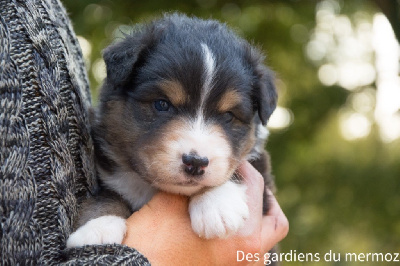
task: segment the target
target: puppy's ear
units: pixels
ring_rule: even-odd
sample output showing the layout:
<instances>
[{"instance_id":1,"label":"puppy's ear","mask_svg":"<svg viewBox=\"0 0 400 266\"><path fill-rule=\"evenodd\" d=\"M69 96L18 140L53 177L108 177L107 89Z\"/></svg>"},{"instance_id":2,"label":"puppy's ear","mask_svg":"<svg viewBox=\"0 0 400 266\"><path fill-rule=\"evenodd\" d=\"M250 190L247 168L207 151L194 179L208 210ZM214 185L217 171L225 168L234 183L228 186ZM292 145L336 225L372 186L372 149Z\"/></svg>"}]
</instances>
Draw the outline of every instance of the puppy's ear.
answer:
<instances>
[{"instance_id":1,"label":"puppy's ear","mask_svg":"<svg viewBox=\"0 0 400 266\"><path fill-rule=\"evenodd\" d=\"M274 77L273 72L266 67L263 63L264 57L257 50L253 48L251 52L251 57L254 69L254 74L255 76L253 100L257 111L261 121L263 125L267 124L268 120L275 109L277 104L277 94L276 89L274 83Z\"/></svg>"},{"instance_id":2,"label":"puppy's ear","mask_svg":"<svg viewBox=\"0 0 400 266\"><path fill-rule=\"evenodd\" d=\"M103 57L106 65L107 77L106 81L115 88L124 85L129 79L130 75L134 69L135 65L138 64L143 55L144 52L149 50L152 45L154 45L157 34L155 25L146 25L133 33L125 36L124 40L108 47L103 52Z\"/></svg>"},{"instance_id":3,"label":"puppy's ear","mask_svg":"<svg viewBox=\"0 0 400 266\"><path fill-rule=\"evenodd\" d=\"M103 52L103 57L106 65L107 77L107 82L114 85L118 86L126 82L129 74L133 70L133 66L137 60L141 49L139 40L137 40L131 36L127 36L123 41L110 46L106 48Z\"/></svg>"}]
</instances>

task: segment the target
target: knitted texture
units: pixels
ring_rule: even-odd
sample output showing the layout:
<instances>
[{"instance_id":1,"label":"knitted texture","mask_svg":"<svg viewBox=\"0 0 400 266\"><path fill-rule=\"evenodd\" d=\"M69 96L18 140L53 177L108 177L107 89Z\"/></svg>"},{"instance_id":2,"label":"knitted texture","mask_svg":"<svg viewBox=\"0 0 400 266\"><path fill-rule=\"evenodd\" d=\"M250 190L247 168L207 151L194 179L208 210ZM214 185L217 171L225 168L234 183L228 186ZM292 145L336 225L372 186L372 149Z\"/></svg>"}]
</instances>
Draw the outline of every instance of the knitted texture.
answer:
<instances>
[{"instance_id":1,"label":"knitted texture","mask_svg":"<svg viewBox=\"0 0 400 266\"><path fill-rule=\"evenodd\" d=\"M89 134L88 109L90 105L90 92L81 52L65 10L58 0L0 0L0 168L0 265L48 265L64 263L69 264L141 265L149 263L142 255L133 249L119 245L89 246L69 250L65 250L65 244L77 214L77 204L94 192L96 188L92 141Z\"/></svg>"}]
</instances>

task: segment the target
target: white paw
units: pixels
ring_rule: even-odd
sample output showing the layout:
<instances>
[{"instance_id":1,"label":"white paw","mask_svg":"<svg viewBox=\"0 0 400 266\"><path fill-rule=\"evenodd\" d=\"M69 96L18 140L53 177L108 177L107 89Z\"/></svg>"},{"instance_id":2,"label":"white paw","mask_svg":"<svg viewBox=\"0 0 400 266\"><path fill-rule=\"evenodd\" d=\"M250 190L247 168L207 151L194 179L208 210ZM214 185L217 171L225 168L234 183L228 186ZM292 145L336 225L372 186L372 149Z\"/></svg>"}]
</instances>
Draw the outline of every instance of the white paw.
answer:
<instances>
[{"instance_id":1,"label":"white paw","mask_svg":"<svg viewBox=\"0 0 400 266\"><path fill-rule=\"evenodd\" d=\"M101 217L90 220L76 231L70 235L67 241L67 248L76 247L87 245L102 244L111 244L115 243L119 244L122 243L123 238L126 232L126 224L125 219L117 216L101 216Z\"/></svg>"},{"instance_id":2,"label":"white paw","mask_svg":"<svg viewBox=\"0 0 400 266\"><path fill-rule=\"evenodd\" d=\"M246 186L229 181L222 185L211 189L202 194L192 197L189 206L189 211L193 230L200 236L208 239L217 237L220 238L224 238L237 232L243 225L249 216L249 210L246 201Z\"/></svg>"}]
</instances>

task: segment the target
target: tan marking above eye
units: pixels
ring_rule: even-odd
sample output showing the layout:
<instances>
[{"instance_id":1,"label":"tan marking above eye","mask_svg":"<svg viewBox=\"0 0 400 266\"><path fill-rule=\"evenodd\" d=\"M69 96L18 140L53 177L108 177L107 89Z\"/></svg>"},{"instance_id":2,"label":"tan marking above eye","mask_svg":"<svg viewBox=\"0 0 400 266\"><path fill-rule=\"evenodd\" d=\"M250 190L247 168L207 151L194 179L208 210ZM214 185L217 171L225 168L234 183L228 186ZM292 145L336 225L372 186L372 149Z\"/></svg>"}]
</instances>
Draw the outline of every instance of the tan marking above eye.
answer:
<instances>
[{"instance_id":1,"label":"tan marking above eye","mask_svg":"<svg viewBox=\"0 0 400 266\"><path fill-rule=\"evenodd\" d=\"M168 98L172 105L177 106L182 105L187 101L188 97L188 96L180 82L172 80L166 80L162 82L161 81L160 88Z\"/></svg>"},{"instance_id":2,"label":"tan marking above eye","mask_svg":"<svg viewBox=\"0 0 400 266\"><path fill-rule=\"evenodd\" d=\"M242 100L242 99L239 93L233 90L229 90L223 94L218 104L218 110L222 113L229 111L239 104Z\"/></svg>"}]
</instances>

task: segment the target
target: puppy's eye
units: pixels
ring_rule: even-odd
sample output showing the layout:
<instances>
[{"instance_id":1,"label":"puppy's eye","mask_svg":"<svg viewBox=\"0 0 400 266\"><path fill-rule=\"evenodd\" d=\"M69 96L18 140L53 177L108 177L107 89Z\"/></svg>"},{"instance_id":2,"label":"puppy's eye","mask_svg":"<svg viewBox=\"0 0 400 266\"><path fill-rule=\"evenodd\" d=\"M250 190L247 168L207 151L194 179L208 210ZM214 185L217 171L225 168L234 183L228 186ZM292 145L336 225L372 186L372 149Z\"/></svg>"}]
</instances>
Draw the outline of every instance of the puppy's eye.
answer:
<instances>
[{"instance_id":1,"label":"puppy's eye","mask_svg":"<svg viewBox=\"0 0 400 266\"><path fill-rule=\"evenodd\" d=\"M232 122L232 121L234 118L234 116L232 112L227 112L223 114L223 118L226 123L228 123Z\"/></svg>"},{"instance_id":2,"label":"puppy's eye","mask_svg":"<svg viewBox=\"0 0 400 266\"><path fill-rule=\"evenodd\" d=\"M157 110L161 112L165 112L169 110L171 106L171 105L168 101L162 100L157 100L154 102L154 106L156 109Z\"/></svg>"}]
</instances>

